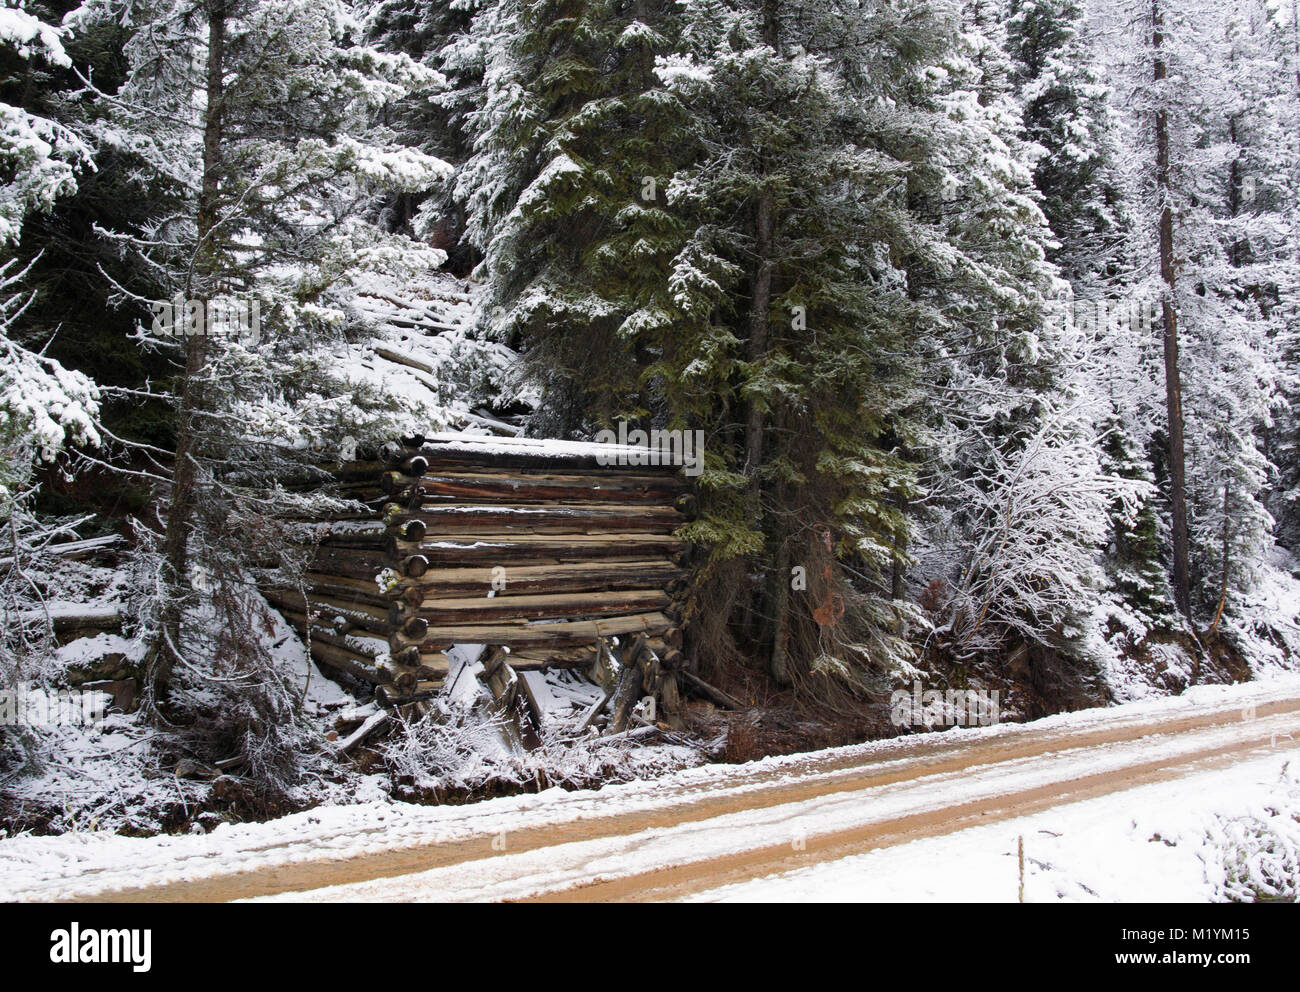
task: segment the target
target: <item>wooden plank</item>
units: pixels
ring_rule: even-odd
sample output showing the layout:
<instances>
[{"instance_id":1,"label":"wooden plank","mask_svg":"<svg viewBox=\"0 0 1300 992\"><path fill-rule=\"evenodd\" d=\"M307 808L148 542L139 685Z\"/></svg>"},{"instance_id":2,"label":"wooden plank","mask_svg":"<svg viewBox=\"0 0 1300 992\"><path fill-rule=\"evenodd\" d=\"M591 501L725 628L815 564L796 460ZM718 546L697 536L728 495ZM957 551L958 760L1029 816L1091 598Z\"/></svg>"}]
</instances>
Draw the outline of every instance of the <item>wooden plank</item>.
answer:
<instances>
[{"instance_id":1,"label":"wooden plank","mask_svg":"<svg viewBox=\"0 0 1300 992\"><path fill-rule=\"evenodd\" d=\"M533 717L539 727L544 726L546 713L555 707L555 701L543 675L536 671L519 671L513 653L510 657L511 664L518 673L519 687Z\"/></svg>"}]
</instances>

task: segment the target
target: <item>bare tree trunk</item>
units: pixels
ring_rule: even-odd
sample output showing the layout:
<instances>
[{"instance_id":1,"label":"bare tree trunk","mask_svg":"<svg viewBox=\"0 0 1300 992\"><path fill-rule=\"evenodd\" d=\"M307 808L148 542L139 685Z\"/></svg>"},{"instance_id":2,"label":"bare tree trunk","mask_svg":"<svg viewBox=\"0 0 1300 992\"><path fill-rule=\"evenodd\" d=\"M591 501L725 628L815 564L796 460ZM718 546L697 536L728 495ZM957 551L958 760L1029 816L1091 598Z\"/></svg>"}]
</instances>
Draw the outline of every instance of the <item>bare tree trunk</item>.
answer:
<instances>
[{"instance_id":1,"label":"bare tree trunk","mask_svg":"<svg viewBox=\"0 0 1300 992\"><path fill-rule=\"evenodd\" d=\"M164 586L167 598L162 608L159 643L153 649L149 675L154 702L161 701L168 689L181 642L184 605L190 587L188 580L189 560L188 545L196 505L198 413L204 408L202 375L206 362L207 334L185 334L185 362L177 424L176 448L163 547ZM197 212L197 241L194 274L210 276L213 272L211 235L217 222L224 101L223 76L227 12L219 5L208 10L208 40L203 147L203 178ZM195 281L192 275L186 285L186 299L194 293Z\"/></svg>"},{"instance_id":2,"label":"bare tree trunk","mask_svg":"<svg viewBox=\"0 0 1300 992\"><path fill-rule=\"evenodd\" d=\"M1174 303L1175 281L1170 153L1168 115L1163 94L1158 98L1159 108L1156 114L1156 157L1157 187L1160 204L1159 233L1160 271L1167 288L1162 301L1163 335L1168 431L1169 491L1171 514L1174 595L1177 607L1187 619L1191 619L1188 529L1185 487L1185 451L1178 350L1177 312ZM1163 15L1159 0L1153 0L1152 13L1155 82L1167 80L1167 65L1161 52L1163 44Z\"/></svg>"}]
</instances>

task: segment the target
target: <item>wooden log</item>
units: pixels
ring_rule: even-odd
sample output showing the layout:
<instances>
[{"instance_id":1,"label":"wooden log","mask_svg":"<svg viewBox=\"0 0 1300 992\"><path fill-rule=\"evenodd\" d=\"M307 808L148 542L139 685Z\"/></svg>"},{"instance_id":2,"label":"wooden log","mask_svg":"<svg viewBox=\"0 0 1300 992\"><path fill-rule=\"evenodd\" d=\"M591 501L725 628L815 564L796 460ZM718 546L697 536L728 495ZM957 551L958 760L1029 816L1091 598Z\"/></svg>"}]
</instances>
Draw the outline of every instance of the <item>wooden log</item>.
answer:
<instances>
[{"instance_id":1,"label":"wooden log","mask_svg":"<svg viewBox=\"0 0 1300 992\"><path fill-rule=\"evenodd\" d=\"M381 341L377 339L372 341L370 347L375 354L388 361L431 375L435 371L432 366L411 354L393 349Z\"/></svg>"},{"instance_id":2,"label":"wooden log","mask_svg":"<svg viewBox=\"0 0 1300 992\"><path fill-rule=\"evenodd\" d=\"M510 663L517 671L532 670L547 668L574 668L588 665L592 662L593 648L585 647L561 648L557 647L545 650L528 649L512 650L510 654Z\"/></svg>"},{"instance_id":3,"label":"wooden log","mask_svg":"<svg viewBox=\"0 0 1300 992\"><path fill-rule=\"evenodd\" d=\"M322 546L345 548L382 548L389 532L387 527L371 513L368 519L358 520L333 521L314 525L311 529L316 532L308 539L314 539Z\"/></svg>"},{"instance_id":4,"label":"wooden log","mask_svg":"<svg viewBox=\"0 0 1300 992\"><path fill-rule=\"evenodd\" d=\"M337 746L338 753L345 755L350 755L385 725L390 717L384 712L379 712L371 716L356 730Z\"/></svg>"},{"instance_id":5,"label":"wooden log","mask_svg":"<svg viewBox=\"0 0 1300 992\"><path fill-rule=\"evenodd\" d=\"M399 485L406 480L391 480L388 485L396 487L393 492L422 490L427 502L522 503L572 500L582 502L615 502L664 506L682 491L682 485L669 477L634 477L611 474L565 475L522 475L457 472L445 472L437 474L425 474L404 491Z\"/></svg>"},{"instance_id":6,"label":"wooden log","mask_svg":"<svg viewBox=\"0 0 1300 992\"><path fill-rule=\"evenodd\" d=\"M650 589L579 594L567 593L495 598L427 599L420 606L420 618L428 621L427 625L442 626L484 623L500 620L532 620L611 616L660 610L669 603L667 595L660 590Z\"/></svg>"},{"instance_id":7,"label":"wooden log","mask_svg":"<svg viewBox=\"0 0 1300 992\"><path fill-rule=\"evenodd\" d=\"M393 566L393 559L386 553L363 549L325 548L318 549L312 561L311 570L318 573L371 580L382 570Z\"/></svg>"},{"instance_id":8,"label":"wooden log","mask_svg":"<svg viewBox=\"0 0 1300 992\"><path fill-rule=\"evenodd\" d=\"M319 609L323 613L340 614L361 622L361 618L385 624L389 622L391 603L378 597L363 598L349 592L340 596L328 594L313 585L306 590L306 600L297 588L269 587L263 589L263 594L269 601L303 611L309 603L313 610Z\"/></svg>"},{"instance_id":9,"label":"wooden log","mask_svg":"<svg viewBox=\"0 0 1300 992\"><path fill-rule=\"evenodd\" d=\"M416 676L422 680L445 680L450 672L450 659L443 653L432 653L421 656L421 662L416 668Z\"/></svg>"},{"instance_id":10,"label":"wooden log","mask_svg":"<svg viewBox=\"0 0 1300 992\"><path fill-rule=\"evenodd\" d=\"M429 645L472 644L506 645L512 647L555 645L570 645L608 637L636 633L659 634L668 628L669 622L661 613L654 612L602 619L552 623L430 626L424 643Z\"/></svg>"},{"instance_id":11,"label":"wooden log","mask_svg":"<svg viewBox=\"0 0 1300 992\"><path fill-rule=\"evenodd\" d=\"M388 681L389 675L377 666L372 659L338 647L313 637L311 648L312 658L320 664L329 667L363 681L375 684Z\"/></svg>"},{"instance_id":12,"label":"wooden log","mask_svg":"<svg viewBox=\"0 0 1300 992\"><path fill-rule=\"evenodd\" d=\"M107 550L125 542L125 538L120 534L110 534L102 536L63 542L46 546L46 553L70 560L80 560ZM12 556L0 559L0 565L11 565L13 560Z\"/></svg>"},{"instance_id":13,"label":"wooden log","mask_svg":"<svg viewBox=\"0 0 1300 992\"><path fill-rule=\"evenodd\" d=\"M530 446L527 442L519 443L493 437L480 445L462 442L445 442L430 438L419 450L419 454L428 459L431 468L471 466L475 468L521 472L530 470L555 471L558 466L565 471L592 471L608 474L646 474L675 479L682 466L672 464L616 465L602 464L600 455L594 449L590 452L550 450Z\"/></svg>"},{"instance_id":14,"label":"wooden log","mask_svg":"<svg viewBox=\"0 0 1300 992\"><path fill-rule=\"evenodd\" d=\"M542 700L542 695L545 691L545 684L538 685L541 676L530 677L529 673L525 673L518 678L519 693L527 707L535 726L542 727L545 721L546 708ZM517 674L519 670L515 656L510 654L510 664Z\"/></svg>"},{"instance_id":15,"label":"wooden log","mask_svg":"<svg viewBox=\"0 0 1300 992\"><path fill-rule=\"evenodd\" d=\"M513 742L529 751L541 745L541 736L538 724L534 721L520 690L521 681L507 660L507 654L495 647L486 658L480 678L492 694L499 711L506 721Z\"/></svg>"},{"instance_id":16,"label":"wooden log","mask_svg":"<svg viewBox=\"0 0 1300 992\"><path fill-rule=\"evenodd\" d=\"M347 511L332 511L314 516L304 516L291 518L288 522L299 525L305 528L310 527L318 528L325 527L337 522L366 522L375 520L375 511L373 507L367 505L364 509L359 509Z\"/></svg>"},{"instance_id":17,"label":"wooden log","mask_svg":"<svg viewBox=\"0 0 1300 992\"><path fill-rule=\"evenodd\" d=\"M396 671L393 676L393 684L400 690L404 692L412 692L419 680L415 671Z\"/></svg>"},{"instance_id":18,"label":"wooden log","mask_svg":"<svg viewBox=\"0 0 1300 992\"><path fill-rule=\"evenodd\" d=\"M324 466L321 467L339 482L367 482L372 483L388 466L387 461L376 459L361 460Z\"/></svg>"},{"instance_id":19,"label":"wooden log","mask_svg":"<svg viewBox=\"0 0 1300 992\"><path fill-rule=\"evenodd\" d=\"M428 526L428 521L421 516L407 519L401 518L398 522L398 531L404 541L419 542L424 539Z\"/></svg>"},{"instance_id":20,"label":"wooden log","mask_svg":"<svg viewBox=\"0 0 1300 992\"><path fill-rule=\"evenodd\" d=\"M401 588L395 588L388 592L382 591L373 579L359 579L316 572L308 572L303 575L303 585L311 592L318 595L329 596L344 603L364 603L371 606L385 608L395 599L400 598ZM294 586L278 583L267 587L294 590Z\"/></svg>"},{"instance_id":21,"label":"wooden log","mask_svg":"<svg viewBox=\"0 0 1300 992\"><path fill-rule=\"evenodd\" d=\"M323 619L310 620L306 614L288 607L279 607L280 612L305 639L309 631L311 641L326 643L372 661L380 655L389 652L389 639L382 632L363 629L358 632L355 626L339 630Z\"/></svg>"},{"instance_id":22,"label":"wooden log","mask_svg":"<svg viewBox=\"0 0 1300 992\"><path fill-rule=\"evenodd\" d=\"M612 690L603 690L600 698L585 711L577 729L578 734L585 733L608 704L613 694Z\"/></svg>"},{"instance_id":23,"label":"wooden log","mask_svg":"<svg viewBox=\"0 0 1300 992\"><path fill-rule=\"evenodd\" d=\"M362 604L347 605L327 597L310 596L305 601L298 592L266 589L262 593L267 600L283 612L290 612L297 616L306 617L308 609L324 618L341 617L355 625L382 636L388 636L391 628L387 611L368 607Z\"/></svg>"},{"instance_id":24,"label":"wooden log","mask_svg":"<svg viewBox=\"0 0 1300 992\"><path fill-rule=\"evenodd\" d=\"M627 659L622 662L611 701L611 719L609 730L613 733L620 733L627 729L633 707L637 698L637 692L642 682L642 676L630 651L624 651Z\"/></svg>"},{"instance_id":25,"label":"wooden log","mask_svg":"<svg viewBox=\"0 0 1300 992\"><path fill-rule=\"evenodd\" d=\"M585 502L563 503L553 501L533 503L446 504L431 503L397 517L395 521L406 540L420 540L426 528L441 537L447 535L492 533L573 534L598 534L611 531L669 534L681 525L681 516L671 509L653 505L596 504ZM413 536L413 527L418 524L421 530Z\"/></svg>"},{"instance_id":26,"label":"wooden log","mask_svg":"<svg viewBox=\"0 0 1300 992\"><path fill-rule=\"evenodd\" d=\"M682 670L680 673L683 680L688 686L718 705L726 709L741 710L746 708L744 703L724 691L709 684L688 670Z\"/></svg>"},{"instance_id":27,"label":"wooden log","mask_svg":"<svg viewBox=\"0 0 1300 992\"><path fill-rule=\"evenodd\" d=\"M419 666L421 661L420 643L402 642L395 638L390 641L390 653L395 667L404 668L415 668ZM431 654L434 649L430 647Z\"/></svg>"},{"instance_id":28,"label":"wooden log","mask_svg":"<svg viewBox=\"0 0 1300 992\"><path fill-rule=\"evenodd\" d=\"M516 596L568 592L595 592L628 589L664 588L683 572L665 559L651 559L621 562L580 562L550 565L516 565L497 573L492 565L473 568L428 569L425 558L425 571L417 577L404 580L400 594L404 601L418 605L427 599L446 598L462 598L494 592L497 598L511 598Z\"/></svg>"},{"instance_id":29,"label":"wooden log","mask_svg":"<svg viewBox=\"0 0 1300 992\"><path fill-rule=\"evenodd\" d=\"M389 652L389 645L387 639L366 634L341 634L327 630L323 630L317 625L312 625L311 636L313 642L321 640L328 644L373 660Z\"/></svg>"},{"instance_id":30,"label":"wooden log","mask_svg":"<svg viewBox=\"0 0 1300 992\"><path fill-rule=\"evenodd\" d=\"M425 556L431 564L457 564L485 562L496 565L542 560L562 563L583 562L594 559L638 561L651 556L679 552L682 548L681 542L669 535L630 533L611 533L598 536L586 535L563 536L514 534L509 535L487 534L468 537L428 540L412 548L413 552Z\"/></svg>"},{"instance_id":31,"label":"wooden log","mask_svg":"<svg viewBox=\"0 0 1300 992\"><path fill-rule=\"evenodd\" d=\"M379 706L389 709L433 698L441 690L443 683L439 681L417 681L405 690L392 684L377 686L375 690L375 701Z\"/></svg>"},{"instance_id":32,"label":"wooden log","mask_svg":"<svg viewBox=\"0 0 1300 992\"><path fill-rule=\"evenodd\" d=\"M81 630L109 630L120 629L122 622L122 616L116 607L95 608L78 606L66 607L52 605L46 609L34 608L22 612L21 616L25 622L38 622L48 617L54 631L60 634Z\"/></svg>"}]
</instances>

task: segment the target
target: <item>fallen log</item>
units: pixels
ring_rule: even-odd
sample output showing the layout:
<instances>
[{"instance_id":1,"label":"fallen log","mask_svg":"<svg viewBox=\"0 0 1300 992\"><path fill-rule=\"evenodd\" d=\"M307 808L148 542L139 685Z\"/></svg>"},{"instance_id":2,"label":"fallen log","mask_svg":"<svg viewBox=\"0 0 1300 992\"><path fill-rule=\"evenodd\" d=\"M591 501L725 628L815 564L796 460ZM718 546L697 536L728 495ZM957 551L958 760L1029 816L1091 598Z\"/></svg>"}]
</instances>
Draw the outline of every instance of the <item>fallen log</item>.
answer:
<instances>
[{"instance_id":1,"label":"fallen log","mask_svg":"<svg viewBox=\"0 0 1300 992\"><path fill-rule=\"evenodd\" d=\"M389 721L389 713L381 711L372 715L363 722L361 726L348 737L337 745L337 752L342 755L350 755L384 726Z\"/></svg>"},{"instance_id":2,"label":"fallen log","mask_svg":"<svg viewBox=\"0 0 1300 992\"><path fill-rule=\"evenodd\" d=\"M262 595L274 605L305 615L308 609L328 617L339 616L367 629L387 636L390 626L389 610L382 606L372 606L364 603L343 601L329 596L318 595L310 590L306 599L296 590L265 589Z\"/></svg>"},{"instance_id":3,"label":"fallen log","mask_svg":"<svg viewBox=\"0 0 1300 992\"><path fill-rule=\"evenodd\" d=\"M744 703L722 690L711 685L688 670L682 670L680 674L687 685L711 701L725 709L742 710L747 708Z\"/></svg>"},{"instance_id":4,"label":"fallen log","mask_svg":"<svg viewBox=\"0 0 1300 992\"><path fill-rule=\"evenodd\" d=\"M311 657L318 663L365 682L376 684L387 682L391 673L376 666L373 658L369 658L348 650L339 648L313 636L311 640Z\"/></svg>"},{"instance_id":5,"label":"fallen log","mask_svg":"<svg viewBox=\"0 0 1300 992\"><path fill-rule=\"evenodd\" d=\"M534 720L521 690L522 681L508 662L508 655L497 646L490 650L479 677L492 695L499 713L503 718L503 727L511 739L511 743L526 750L536 749L542 742L539 724Z\"/></svg>"}]
</instances>

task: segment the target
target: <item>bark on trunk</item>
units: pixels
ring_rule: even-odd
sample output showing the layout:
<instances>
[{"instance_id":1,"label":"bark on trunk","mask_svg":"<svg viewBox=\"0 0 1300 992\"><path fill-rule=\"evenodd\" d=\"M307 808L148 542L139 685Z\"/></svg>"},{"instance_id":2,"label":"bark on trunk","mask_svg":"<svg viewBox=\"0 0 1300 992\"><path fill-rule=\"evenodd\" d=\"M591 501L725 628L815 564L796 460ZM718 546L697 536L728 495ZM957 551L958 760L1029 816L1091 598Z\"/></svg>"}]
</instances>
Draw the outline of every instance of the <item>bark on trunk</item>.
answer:
<instances>
[{"instance_id":1,"label":"bark on trunk","mask_svg":"<svg viewBox=\"0 0 1300 992\"><path fill-rule=\"evenodd\" d=\"M756 238L756 258L749 322L748 360L752 363L760 362L767 352L769 315L774 262L772 257L774 230L774 215L772 197L765 191L759 197L756 206L755 232ZM745 441L745 460L753 489L757 488L756 473L762 457L763 413L760 399L752 396L747 406Z\"/></svg>"},{"instance_id":2,"label":"bark on trunk","mask_svg":"<svg viewBox=\"0 0 1300 992\"><path fill-rule=\"evenodd\" d=\"M1181 404L1181 385L1178 358L1179 347L1176 309L1174 303L1175 281L1170 149L1168 114L1161 94L1156 115L1156 155L1157 189L1160 200L1159 249L1161 275L1166 287L1162 303L1163 335L1168 431L1169 493L1171 513L1174 594L1177 607L1190 622L1191 617L1188 528L1185 489L1184 425ZM1159 0L1154 1L1152 8L1154 63L1154 78L1157 83L1167 80L1167 66L1162 54L1163 38L1163 14Z\"/></svg>"},{"instance_id":3,"label":"bark on trunk","mask_svg":"<svg viewBox=\"0 0 1300 992\"><path fill-rule=\"evenodd\" d=\"M195 459L198 429L197 414L204 406L201 376L206 362L206 335L200 334L185 335L185 364L178 417L176 450L163 546L164 581L168 596L161 615L161 642L154 647L150 676L153 699L157 702L165 698L181 644L183 611L188 590L188 541L192 528L196 499L197 467ZM197 213L198 240L192 275L185 286L187 299L194 293L196 278L201 285L211 273L212 233L217 221L222 139L224 54L226 27L225 10L215 7L208 11L208 39L203 147L203 177Z\"/></svg>"}]
</instances>

